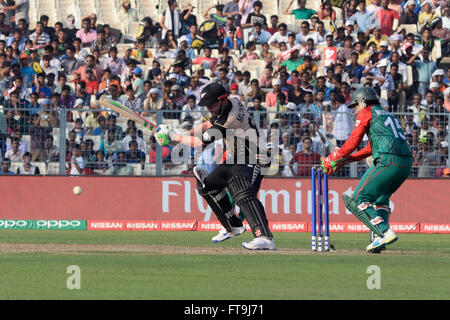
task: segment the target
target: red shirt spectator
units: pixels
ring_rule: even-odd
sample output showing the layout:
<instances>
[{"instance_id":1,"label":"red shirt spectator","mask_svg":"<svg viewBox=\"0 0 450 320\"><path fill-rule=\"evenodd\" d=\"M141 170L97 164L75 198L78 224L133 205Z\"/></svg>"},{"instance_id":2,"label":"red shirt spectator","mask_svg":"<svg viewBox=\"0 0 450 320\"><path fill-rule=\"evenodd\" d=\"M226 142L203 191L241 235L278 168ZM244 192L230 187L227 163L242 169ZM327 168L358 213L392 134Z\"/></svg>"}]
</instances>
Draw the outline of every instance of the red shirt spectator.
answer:
<instances>
[{"instance_id":1,"label":"red shirt spectator","mask_svg":"<svg viewBox=\"0 0 450 320\"><path fill-rule=\"evenodd\" d=\"M312 151L312 140L309 136L303 139L303 143L304 151L297 152L290 161L289 166L293 175L296 176L310 176L311 168L316 165L320 164L320 154L316 153ZM298 164L296 170L294 170L294 164Z\"/></svg>"},{"instance_id":2,"label":"red shirt spectator","mask_svg":"<svg viewBox=\"0 0 450 320\"><path fill-rule=\"evenodd\" d=\"M157 160L156 153L156 138L152 136L150 139L150 146L149 159L149 163L156 163L156 158ZM171 150L171 149L165 146L162 146L162 156L163 162L168 159L170 158Z\"/></svg>"},{"instance_id":3,"label":"red shirt spectator","mask_svg":"<svg viewBox=\"0 0 450 320\"><path fill-rule=\"evenodd\" d=\"M400 20L400 17L398 13L394 10L388 8L389 2L388 0L382 0L381 5L382 3L382 8L381 8L374 13L374 17L378 20L382 36L383 35L385 35L390 36L393 32L393 28L394 20Z\"/></svg>"},{"instance_id":4,"label":"red shirt spectator","mask_svg":"<svg viewBox=\"0 0 450 320\"><path fill-rule=\"evenodd\" d=\"M85 92L91 95L94 95L98 93L99 88L99 84L97 80L91 80L93 81L86 80L86 87Z\"/></svg>"}]
</instances>

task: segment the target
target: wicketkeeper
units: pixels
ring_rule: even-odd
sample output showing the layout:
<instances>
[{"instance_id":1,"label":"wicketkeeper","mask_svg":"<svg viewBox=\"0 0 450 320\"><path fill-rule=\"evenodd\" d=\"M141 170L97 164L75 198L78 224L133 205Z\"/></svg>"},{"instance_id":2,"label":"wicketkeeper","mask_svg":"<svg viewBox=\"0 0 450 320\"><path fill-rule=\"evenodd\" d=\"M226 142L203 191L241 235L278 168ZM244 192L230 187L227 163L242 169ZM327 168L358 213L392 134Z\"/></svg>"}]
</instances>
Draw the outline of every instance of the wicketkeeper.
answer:
<instances>
[{"instance_id":1,"label":"wicketkeeper","mask_svg":"<svg viewBox=\"0 0 450 320\"><path fill-rule=\"evenodd\" d=\"M347 208L371 230L371 239L372 243L367 246L366 250L372 252L379 252L388 244L395 242L398 238L394 231L389 227L389 217L390 213L389 200L391 196L409 176L412 164L412 156L404 133L396 117L381 107L375 90L369 87L363 87L356 90L352 96L349 108L353 108L357 117L354 128L349 138L340 149L336 148L328 157L322 159L323 172L332 174L349 162L362 160L372 155L374 159L373 165L368 169L359 182L351 198L345 195L343 197ZM362 140L366 133L369 141L366 147L359 151L352 154Z\"/></svg>"},{"instance_id":2,"label":"wicketkeeper","mask_svg":"<svg viewBox=\"0 0 450 320\"><path fill-rule=\"evenodd\" d=\"M205 107L211 115L210 121L204 122L190 130L190 134L184 135L175 132L164 126L158 133L160 145L174 141L196 148L205 146L213 142L217 139L224 139L226 148L230 151L231 160L219 165L211 173L200 170L196 171L199 193L207 202L225 229L222 236L219 232L218 238L228 239L233 236L246 232L241 220L235 215L230 199L227 195L227 188L249 224L254 236L254 240L241 244L244 248L252 250L275 250L276 248L267 220L264 207L257 197L257 193L261 180L261 168L266 165L267 155L261 149L257 140L259 136L258 131L247 109L238 98L229 98L226 90L222 85L213 83L206 86L202 91L199 105ZM199 129L202 133L201 138L194 135ZM248 135L249 131L255 133L254 140Z\"/></svg>"}]
</instances>

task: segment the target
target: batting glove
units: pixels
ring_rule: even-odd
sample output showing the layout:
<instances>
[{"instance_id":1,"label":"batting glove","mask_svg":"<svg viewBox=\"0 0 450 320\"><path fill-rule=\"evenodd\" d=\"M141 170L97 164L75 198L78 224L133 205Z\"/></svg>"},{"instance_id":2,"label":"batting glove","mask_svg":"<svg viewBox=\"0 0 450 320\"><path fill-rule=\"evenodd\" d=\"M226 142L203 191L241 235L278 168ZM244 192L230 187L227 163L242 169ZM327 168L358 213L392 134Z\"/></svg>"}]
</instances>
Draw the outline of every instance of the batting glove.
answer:
<instances>
[{"instance_id":1,"label":"batting glove","mask_svg":"<svg viewBox=\"0 0 450 320\"><path fill-rule=\"evenodd\" d=\"M157 142L160 146L164 146L168 145L173 141L174 131L171 129L166 125L159 125L157 129L155 136Z\"/></svg>"}]
</instances>

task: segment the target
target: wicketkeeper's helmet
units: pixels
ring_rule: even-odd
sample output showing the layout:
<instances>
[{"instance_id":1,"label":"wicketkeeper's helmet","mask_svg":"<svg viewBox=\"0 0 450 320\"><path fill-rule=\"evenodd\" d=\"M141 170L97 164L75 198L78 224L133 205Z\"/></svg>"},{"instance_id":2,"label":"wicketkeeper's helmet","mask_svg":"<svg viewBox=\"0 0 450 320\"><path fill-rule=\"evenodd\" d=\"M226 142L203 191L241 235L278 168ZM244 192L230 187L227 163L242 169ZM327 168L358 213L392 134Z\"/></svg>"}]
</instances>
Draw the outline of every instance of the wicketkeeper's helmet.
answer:
<instances>
[{"instance_id":1,"label":"wicketkeeper's helmet","mask_svg":"<svg viewBox=\"0 0 450 320\"><path fill-rule=\"evenodd\" d=\"M354 107L359 104L362 105L368 105L368 102L374 102L372 103L378 102L378 97L376 92L373 88L369 87L361 87L356 90L352 95L350 103L348 106L350 108Z\"/></svg>"}]
</instances>

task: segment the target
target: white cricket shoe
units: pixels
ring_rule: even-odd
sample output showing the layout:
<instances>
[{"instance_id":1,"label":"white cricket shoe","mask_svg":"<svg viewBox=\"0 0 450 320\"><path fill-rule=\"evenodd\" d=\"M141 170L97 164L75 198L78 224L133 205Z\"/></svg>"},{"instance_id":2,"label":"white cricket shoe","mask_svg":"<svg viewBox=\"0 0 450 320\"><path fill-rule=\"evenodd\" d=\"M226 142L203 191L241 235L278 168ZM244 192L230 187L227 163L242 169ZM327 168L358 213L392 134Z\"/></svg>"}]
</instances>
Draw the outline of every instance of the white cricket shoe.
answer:
<instances>
[{"instance_id":1,"label":"white cricket shoe","mask_svg":"<svg viewBox=\"0 0 450 320\"><path fill-rule=\"evenodd\" d=\"M393 230L389 228L388 230L384 232L384 237L381 237L383 238L377 236L371 244L367 246L366 250L369 251L381 247L381 246L390 244L398 240L398 236L396 234Z\"/></svg>"},{"instance_id":2,"label":"white cricket shoe","mask_svg":"<svg viewBox=\"0 0 450 320\"><path fill-rule=\"evenodd\" d=\"M271 239L264 237L259 237L255 238L251 241L242 243L242 247L243 247L250 250L276 250L276 247L273 239Z\"/></svg>"},{"instance_id":3,"label":"white cricket shoe","mask_svg":"<svg viewBox=\"0 0 450 320\"><path fill-rule=\"evenodd\" d=\"M246 232L246 230L244 226L240 227L231 227L231 232L229 232L224 228L221 229L217 235L212 238L212 241L215 242L215 243L224 241L231 238L231 237L236 236L242 234Z\"/></svg>"}]
</instances>

